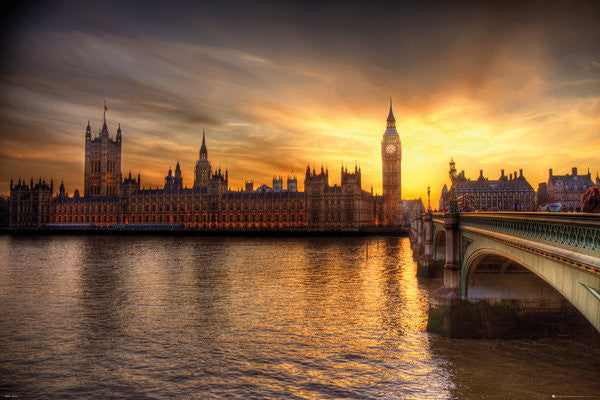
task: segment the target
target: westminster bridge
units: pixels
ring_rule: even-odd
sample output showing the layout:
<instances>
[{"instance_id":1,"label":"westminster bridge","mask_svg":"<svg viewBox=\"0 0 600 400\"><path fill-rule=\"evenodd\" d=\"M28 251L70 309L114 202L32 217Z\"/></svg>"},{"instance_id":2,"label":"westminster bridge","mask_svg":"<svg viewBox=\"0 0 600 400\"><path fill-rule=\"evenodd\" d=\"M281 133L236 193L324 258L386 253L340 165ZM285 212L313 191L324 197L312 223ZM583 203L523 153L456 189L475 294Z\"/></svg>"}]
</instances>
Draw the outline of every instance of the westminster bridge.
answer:
<instances>
[{"instance_id":1,"label":"westminster bridge","mask_svg":"<svg viewBox=\"0 0 600 400\"><path fill-rule=\"evenodd\" d=\"M429 330L453 337L516 337L551 333L543 330L556 330L554 322L558 321L568 328L578 326L593 332L586 320L600 332L600 216L596 214L567 213L490 212L442 213L427 212L412 220L410 232L414 255L418 262L418 275L430 276L443 270L443 286L430 296Z\"/></svg>"}]
</instances>

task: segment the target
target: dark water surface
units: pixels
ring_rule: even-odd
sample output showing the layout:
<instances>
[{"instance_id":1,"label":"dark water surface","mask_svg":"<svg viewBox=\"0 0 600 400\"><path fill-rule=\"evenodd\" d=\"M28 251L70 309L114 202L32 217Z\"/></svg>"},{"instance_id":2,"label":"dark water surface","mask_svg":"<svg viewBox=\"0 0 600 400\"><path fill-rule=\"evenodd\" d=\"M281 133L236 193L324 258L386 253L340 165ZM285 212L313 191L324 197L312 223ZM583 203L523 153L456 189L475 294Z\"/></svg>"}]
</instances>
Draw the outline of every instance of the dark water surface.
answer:
<instances>
[{"instance_id":1,"label":"dark water surface","mask_svg":"<svg viewBox=\"0 0 600 400\"><path fill-rule=\"evenodd\" d=\"M428 294L442 284L439 280L417 279L408 239L391 237L297 238L114 237L72 236L16 237L0 235L0 396L27 398L275 398L295 399L356 398L422 399L552 399L552 395L600 397L600 349L567 340L506 341L497 340L453 340L426 333Z\"/></svg>"}]
</instances>

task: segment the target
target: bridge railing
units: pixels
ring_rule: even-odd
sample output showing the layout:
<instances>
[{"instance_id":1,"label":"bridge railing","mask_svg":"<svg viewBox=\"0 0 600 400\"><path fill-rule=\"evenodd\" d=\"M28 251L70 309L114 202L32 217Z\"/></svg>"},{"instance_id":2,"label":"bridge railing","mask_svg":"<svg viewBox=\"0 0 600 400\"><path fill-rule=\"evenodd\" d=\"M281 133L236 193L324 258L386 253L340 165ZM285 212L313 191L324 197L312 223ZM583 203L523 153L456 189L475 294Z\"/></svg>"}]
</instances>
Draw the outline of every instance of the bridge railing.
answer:
<instances>
[{"instance_id":1,"label":"bridge railing","mask_svg":"<svg viewBox=\"0 0 600 400\"><path fill-rule=\"evenodd\" d=\"M572 213L548 213L526 212L468 212L459 214L459 227L473 227L517 237L557 247L600 258L600 214Z\"/></svg>"}]
</instances>

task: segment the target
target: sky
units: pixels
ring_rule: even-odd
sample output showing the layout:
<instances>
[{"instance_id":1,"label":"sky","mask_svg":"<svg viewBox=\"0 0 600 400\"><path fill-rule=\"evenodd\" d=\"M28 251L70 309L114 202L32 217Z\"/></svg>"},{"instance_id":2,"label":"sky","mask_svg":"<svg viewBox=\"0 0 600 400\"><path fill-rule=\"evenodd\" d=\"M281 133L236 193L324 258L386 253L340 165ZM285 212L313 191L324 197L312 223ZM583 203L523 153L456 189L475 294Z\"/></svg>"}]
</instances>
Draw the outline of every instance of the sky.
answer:
<instances>
[{"instance_id":1,"label":"sky","mask_svg":"<svg viewBox=\"0 0 600 400\"><path fill-rule=\"evenodd\" d=\"M205 128L209 159L214 167L228 169L230 188L237 189L248 179L271 185L272 176L297 175L301 189L306 165L329 168L331 184L339 183L339 167L361 165L363 189L381 193L381 142L391 96L402 145L402 198L427 198L427 186L431 187L433 208L437 203L441 188L448 180L448 163L453 157L457 168L476 180L481 168L489 179L497 179L503 167L508 173L521 168L534 189L548 178L548 168L565 175L574 167L595 177L600 165L600 6L591 2L497 2L493 5L426 1L396 2L286 2L274 1L232 2L35 1L4 4L0 64L0 194L8 194L10 179L37 177L64 181L68 192L83 188L84 136L88 119L96 135L102 126L104 100L108 105L107 122L113 138L119 122L123 132L122 174L141 172L143 187L162 186L169 167L181 162L185 186L193 185L193 172Z\"/></svg>"}]
</instances>

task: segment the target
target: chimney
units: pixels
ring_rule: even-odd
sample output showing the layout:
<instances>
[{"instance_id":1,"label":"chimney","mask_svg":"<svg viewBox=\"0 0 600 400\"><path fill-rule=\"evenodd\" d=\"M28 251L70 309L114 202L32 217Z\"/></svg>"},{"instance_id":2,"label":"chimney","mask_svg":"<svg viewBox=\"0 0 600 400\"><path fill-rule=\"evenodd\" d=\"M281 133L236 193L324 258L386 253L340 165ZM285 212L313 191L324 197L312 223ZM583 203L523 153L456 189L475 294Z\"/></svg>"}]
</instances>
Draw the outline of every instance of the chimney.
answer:
<instances>
[{"instance_id":1,"label":"chimney","mask_svg":"<svg viewBox=\"0 0 600 400\"><path fill-rule=\"evenodd\" d=\"M553 170L551 169L549 169L549 177L552 177L553 175Z\"/></svg>"},{"instance_id":2,"label":"chimney","mask_svg":"<svg viewBox=\"0 0 600 400\"><path fill-rule=\"evenodd\" d=\"M509 176L509 180L512 180L513 174L512 176L512 172Z\"/></svg>"},{"instance_id":3,"label":"chimney","mask_svg":"<svg viewBox=\"0 0 600 400\"><path fill-rule=\"evenodd\" d=\"M519 169L519 178L523 178L523 169L521 169L523 168Z\"/></svg>"},{"instance_id":4,"label":"chimney","mask_svg":"<svg viewBox=\"0 0 600 400\"><path fill-rule=\"evenodd\" d=\"M501 178L504 178L505 176L505 170L503 169L501 169Z\"/></svg>"},{"instance_id":5,"label":"chimney","mask_svg":"<svg viewBox=\"0 0 600 400\"><path fill-rule=\"evenodd\" d=\"M577 176L577 169L578 168L574 167L572 169L572 174L573 176Z\"/></svg>"}]
</instances>

